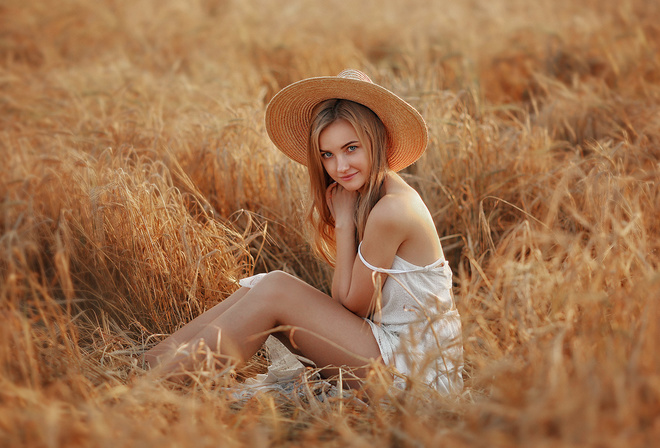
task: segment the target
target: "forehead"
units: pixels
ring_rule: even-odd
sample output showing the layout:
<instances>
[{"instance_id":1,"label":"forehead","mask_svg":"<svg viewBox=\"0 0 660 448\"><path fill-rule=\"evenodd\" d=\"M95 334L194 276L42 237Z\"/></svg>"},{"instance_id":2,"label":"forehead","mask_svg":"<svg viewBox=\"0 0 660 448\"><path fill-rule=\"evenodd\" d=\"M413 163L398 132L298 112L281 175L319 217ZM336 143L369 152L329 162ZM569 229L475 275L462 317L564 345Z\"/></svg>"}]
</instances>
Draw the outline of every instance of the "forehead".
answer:
<instances>
[{"instance_id":1,"label":"forehead","mask_svg":"<svg viewBox=\"0 0 660 448\"><path fill-rule=\"evenodd\" d=\"M351 123L344 119L338 119L327 126L319 135L319 144L320 148L325 150L342 148L346 144L350 142L359 142L359 138L355 129Z\"/></svg>"}]
</instances>

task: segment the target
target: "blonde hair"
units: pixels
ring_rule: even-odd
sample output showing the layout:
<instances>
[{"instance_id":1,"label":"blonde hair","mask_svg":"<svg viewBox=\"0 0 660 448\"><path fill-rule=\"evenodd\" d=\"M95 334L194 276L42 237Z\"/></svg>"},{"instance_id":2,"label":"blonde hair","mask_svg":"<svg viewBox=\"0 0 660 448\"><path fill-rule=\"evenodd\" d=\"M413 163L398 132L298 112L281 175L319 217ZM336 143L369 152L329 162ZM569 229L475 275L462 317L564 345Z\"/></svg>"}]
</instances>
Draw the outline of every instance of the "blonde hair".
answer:
<instances>
[{"instance_id":1,"label":"blonde hair","mask_svg":"<svg viewBox=\"0 0 660 448\"><path fill-rule=\"evenodd\" d=\"M368 215L381 196L381 189L388 169L387 156L387 134L384 125L375 113L365 106L349 100L331 99L319 103L313 110L308 146L307 163L311 192L311 202L306 219L313 232L313 247L317 253L334 266L336 253L335 224L326 201L326 189L333 181L324 168L320 157L319 140L321 132L334 122L340 119L346 120L353 126L360 141L368 150L371 169L369 177L364 187L358 193L354 218L356 226L356 243L362 240Z\"/></svg>"}]
</instances>

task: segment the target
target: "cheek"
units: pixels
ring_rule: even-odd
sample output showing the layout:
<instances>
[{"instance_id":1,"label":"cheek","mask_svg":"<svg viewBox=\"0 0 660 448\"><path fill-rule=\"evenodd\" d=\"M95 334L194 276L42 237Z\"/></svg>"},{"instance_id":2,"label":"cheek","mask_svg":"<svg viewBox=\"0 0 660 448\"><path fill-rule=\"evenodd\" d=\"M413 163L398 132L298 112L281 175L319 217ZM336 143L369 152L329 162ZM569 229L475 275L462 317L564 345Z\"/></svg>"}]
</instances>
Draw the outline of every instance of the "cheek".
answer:
<instances>
[{"instance_id":1,"label":"cheek","mask_svg":"<svg viewBox=\"0 0 660 448\"><path fill-rule=\"evenodd\" d=\"M331 172L332 168L332 159L321 159L321 164L325 172L327 173Z\"/></svg>"},{"instance_id":2,"label":"cheek","mask_svg":"<svg viewBox=\"0 0 660 448\"><path fill-rule=\"evenodd\" d=\"M370 171L372 162L371 157L370 158L369 154L365 153L363 158L362 159L362 164L363 168Z\"/></svg>"}]
</instances>

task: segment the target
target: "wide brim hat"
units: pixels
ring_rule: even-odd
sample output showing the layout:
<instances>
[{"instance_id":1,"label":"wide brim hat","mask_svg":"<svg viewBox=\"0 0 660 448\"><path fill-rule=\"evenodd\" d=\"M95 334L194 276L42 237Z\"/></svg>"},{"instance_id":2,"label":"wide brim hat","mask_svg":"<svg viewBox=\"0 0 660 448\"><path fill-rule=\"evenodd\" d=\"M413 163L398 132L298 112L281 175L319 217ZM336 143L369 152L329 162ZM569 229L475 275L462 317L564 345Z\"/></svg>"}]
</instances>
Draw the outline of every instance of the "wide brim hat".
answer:
<instances>
[{"instance_id":1,"label":"wide brim hat","mask_svg":"<svg viewBox=\"0 0 660 448\"><path fill-rule=\"evenodd\" d=\"M339 75L309 78L294 83L284 88L273 97L266 109L265 122L268 134L273 143L285 154L296 162L307 165L307 149L313 110L320 102L330 99L346 99L366 106L378 116L386 128L388 145L387 158L390 169L399 171L418 160L425 150L428 142L428 134L425 121L416 109L401 98L385 88L373 83L367 75L357 70L344 70Z\"/></svg>"}]
</instances>

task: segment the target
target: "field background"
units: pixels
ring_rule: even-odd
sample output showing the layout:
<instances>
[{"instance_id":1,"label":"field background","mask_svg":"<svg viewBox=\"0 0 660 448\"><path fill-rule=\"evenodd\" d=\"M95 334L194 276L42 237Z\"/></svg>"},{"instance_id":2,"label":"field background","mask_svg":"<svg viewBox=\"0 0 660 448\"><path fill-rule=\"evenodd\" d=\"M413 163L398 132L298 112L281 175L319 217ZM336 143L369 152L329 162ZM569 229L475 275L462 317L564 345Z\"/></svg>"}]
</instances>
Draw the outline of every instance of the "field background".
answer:
<instances>
[{"instance_id":1,"label":"field background","mask_svg":"<svg viewBox=\"0 0 660 448\"><path fill-rule=\"evenodd\" d=\"M0 19L0 447L321 445L345 446L651 446L660 439L660 114L660 3L641 0L470 1L153 0L45 1L1 0ZM423 159L404 173L429 204L455 275L455 292L464 327L466 389L459 398L435 397L414 388L398 398L385 392L368 408L350 399L298 401L265 396L240 404L205 376L191 386L177 387L144 373L138 360L141 350L236 290L238 277L281 267L324 289L332 273L311 255L299 221L305 195L305 172L274 149L263 128L264 105L279 88L304 77L335 74L348 67L361 69L420 108L430 127L430 145Z\"/></svg>"}]
</instances>

